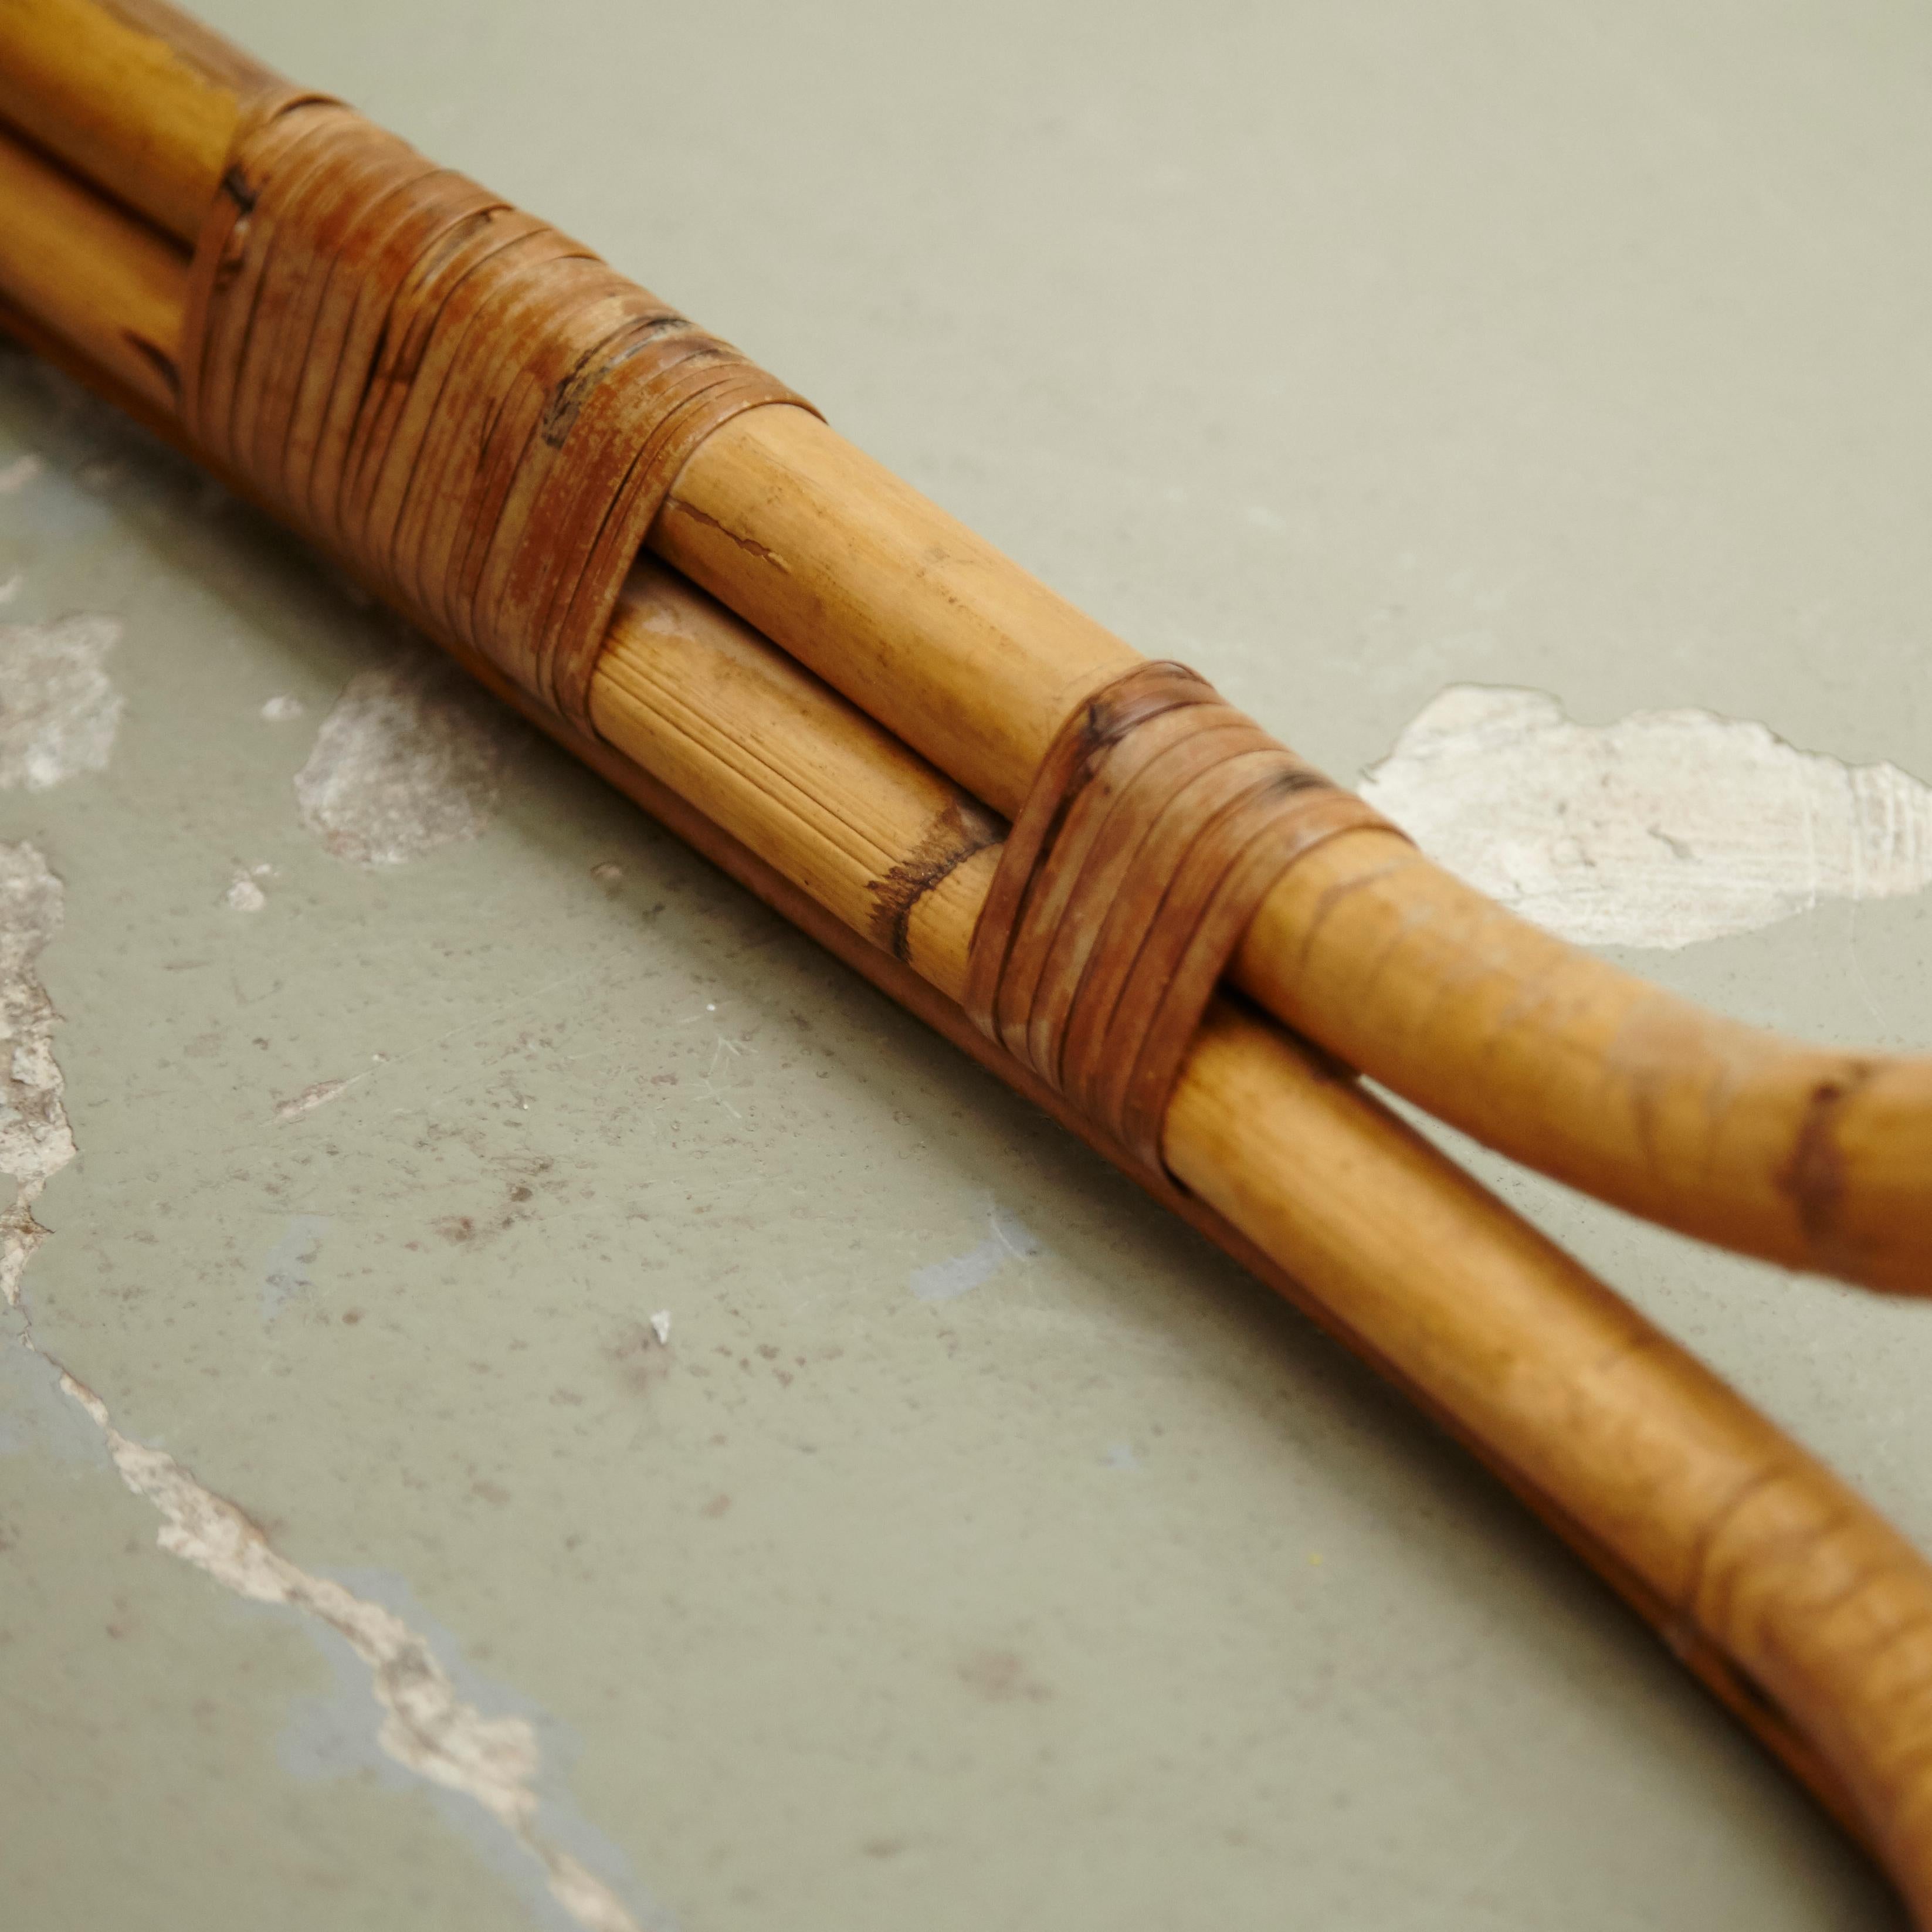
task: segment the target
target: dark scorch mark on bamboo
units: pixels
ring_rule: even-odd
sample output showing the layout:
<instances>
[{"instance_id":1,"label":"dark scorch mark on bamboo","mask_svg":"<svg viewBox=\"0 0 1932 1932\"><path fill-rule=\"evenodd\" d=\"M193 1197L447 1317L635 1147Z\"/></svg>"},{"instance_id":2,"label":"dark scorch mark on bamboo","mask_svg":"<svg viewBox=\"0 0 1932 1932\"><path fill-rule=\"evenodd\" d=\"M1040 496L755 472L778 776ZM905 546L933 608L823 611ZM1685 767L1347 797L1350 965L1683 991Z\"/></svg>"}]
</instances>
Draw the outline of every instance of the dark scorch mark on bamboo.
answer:
<instances>
[{"instance_id":1,"label":"dark scorch mark on bamboo","mask_svg":"<svg viewBox=\"0 0 1932 1932\"><path fill-rule=\"evenodd\" d=\"M909 922L919 902L971 856L1000 842L1004 834L1001 823L974 802L956 799L950 801L928 824L913 850L883 877L868 882L877 901L870 922L870 938L902 963L909 961Z\"/></svg>"},{"instance_id":2,"label":"dark scorch mark on bamboo","mask_svg":"<svg viewBox=\"0 0 1932 1932\"><path fill-rule=\"evenodd\" d=\"M1776 1177L1777 1187L1792 1202L1808 1242L1821 1259L1828 1259L1838 1244L1839 1216L1846 1186L1846 1162L1837 1136L1843 1111L1880 1070L1872 1062L1848 1060L1842 1075L1820 1081L1811 1090L1789 1159Z\"/></svg>"}]
</instances>

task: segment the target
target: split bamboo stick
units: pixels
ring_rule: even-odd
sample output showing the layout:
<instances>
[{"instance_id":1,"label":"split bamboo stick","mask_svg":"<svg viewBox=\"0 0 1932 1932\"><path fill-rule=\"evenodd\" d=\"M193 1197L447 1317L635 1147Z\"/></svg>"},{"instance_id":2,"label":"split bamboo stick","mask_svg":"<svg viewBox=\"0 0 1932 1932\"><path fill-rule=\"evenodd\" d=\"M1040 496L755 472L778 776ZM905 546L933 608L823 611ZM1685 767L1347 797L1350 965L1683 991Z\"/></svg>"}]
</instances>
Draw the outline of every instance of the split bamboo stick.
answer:
<instances>
[{"instance_id":1,"label":"split bamboo stick","mask_svg":"<svg viewBox=\"0 0 1932 1932\"><path fill-rule=\"evenodd\" d=\"M1285 877L1258 914L1232 969L1236 983L1291 1026L1488 1145L1629 1210L1742 1251L1895 1292L1932 1293L1932 1061L1813 1050L1705 1012L1528 926L1384 833L1337 838ZM1130 649L814 418L766 410L725 424L687 464L650 538L656 550L995 808L1014 809L1055 729L1082 695L1136 658ZM236 114L265 70L158 0L10 0L0 12L0 110L68 164L189 243L218 182Z\"/></svg>"},{"instance_id":2,"label":"split bamboo stick","mask_svg":"<svg viewBox=\"0 0 1932 1932\"><path fill-rule=\"evenodd\" d=\"M1169 1112L1165 1154L1192 1197L1153 1182L1157 1192L1408 1389L1590 1558L1765 1740L1882 1852L1922 1913L1932 1908L1932 1572L1880 1520L1730 1390L1333 1067L1274 1027L1222 1003L1210 1016ZM975 800L675 573L646 563L632 577L599 664L591 704L602 746L539 718L596 766L878 983L1065 1119L1066 1112L974 1031L955 1003L1001 826ZM104 303L89 340L110 362L74 364L111 391L135 374L129 318L168 302L135 221L104 208L100 220L38 231L54 260L21 272L11 219L0 215L0 287L16 309L69 270ZM28 316L50 334L58 315Z\"/></svg>"}]
</instances>

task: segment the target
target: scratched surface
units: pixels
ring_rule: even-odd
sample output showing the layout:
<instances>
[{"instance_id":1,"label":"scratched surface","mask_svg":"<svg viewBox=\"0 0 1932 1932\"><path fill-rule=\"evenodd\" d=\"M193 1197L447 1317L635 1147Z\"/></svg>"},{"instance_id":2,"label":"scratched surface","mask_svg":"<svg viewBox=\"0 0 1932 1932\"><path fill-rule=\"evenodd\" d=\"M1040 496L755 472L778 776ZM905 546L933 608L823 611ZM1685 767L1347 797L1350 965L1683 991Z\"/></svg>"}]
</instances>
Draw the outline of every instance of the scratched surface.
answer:
<instances>
[{"instance_id":1,"label":"scratched surface","mask_svg":"<svg viewBox=\"0 0 1932 1932\"><path fill-rule=\"evenodd\" d=\"M1106 1172L557 754L472 700L290 542L10 351L0 375L0 999L14 1045L0 1151L38 1198L0 1225L0 1282L26 1262L0 1340L0 1854L9 1928L814 1932L1316 1928L1887 1928L1897 1910L1858 1858L1598 1589L1393 1396ZM1629 963L1730 1010L1838 1041L1932 1047L1932 907L1904 852L1759 877L1719 938L1645 922L1683 798L1695 799L1698 898L1786 793L1889 763L1905 823L1932 782L1932 553L1924 544L1932 26L1880 4L1298 8L721 6L218 0L214 22L582 235L811 394L844 430L1152 653L1189 657L1331 770L1356 776L1454 686L1516 693L1484 715L1539 734L1513 836L1593 787L1588 835L1522 855L1539 889L1580 866ZM1522 1204L1932 1543L1932 1320L1682 1244L1480 1162ZM1788 742L1718 785L1678 786L1645 715L1694 710ZM1640 746L1625 808L1604 760Z\"/></svg>"}]
</instances>

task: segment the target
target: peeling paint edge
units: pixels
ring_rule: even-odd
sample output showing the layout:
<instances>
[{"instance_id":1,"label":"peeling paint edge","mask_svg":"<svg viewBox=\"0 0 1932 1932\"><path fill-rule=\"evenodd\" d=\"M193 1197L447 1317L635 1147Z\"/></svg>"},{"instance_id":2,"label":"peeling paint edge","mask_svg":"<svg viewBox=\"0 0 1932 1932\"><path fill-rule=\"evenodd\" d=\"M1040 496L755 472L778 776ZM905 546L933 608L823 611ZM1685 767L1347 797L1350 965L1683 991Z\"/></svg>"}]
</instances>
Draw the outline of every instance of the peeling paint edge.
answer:
<instances>
[{"instance_id":1,"label":"peeling paint edge","mask_svg":"<svg viewBox=\"0 0 1932 1932\"><path fill-rule=\"evenodd\" d=\"M122 1434L99 1396L38 1348L29 1335L25 1344L56 1370L62 1390L99 1429L124 1486L150 1503L163 1518L157 1544L242 1598L290 1608L326 1625L344 1640L370 1672L371 1688L383 1714L376 1742L386 1754L417 1778L470 1798L542 1868L550 1896L586 1932L670 1932L671 1920L655 1910L643 1925L611 1888L540 1829L536 1783L542 1760L532 1726L523 1718L489 1718L463 1699L426 1641L388 1607L358 1595L337 1581L307 1572L275 1550L264 1532L238 1506L202 1485L168 1453Z\"/></svg>"},{"instance_id":2,"label":"peeling paint edge","mask_svg":"<svg viewBox=\"0 0 1932 1932\"><path fill-rule=\"evenodd\" d=\"M15 1199L0 1215L0 1304L20 1318L15 1342L49 1367L65 1396L98 1430L124 1485L160 1513L157 1545L242 1598L292 1609L340 1636L370 1672L371 1690L382 1714L376 1742L384 1754L428 1784L471 1800L515 1851L536 1862L547 1894L581 1932L674 1932L675 1920L655 1904L640 1904L641 1922L612 1888L542 1829L538 1780L543 1760L533 1726L524 1717L488 1718L461 1696L427 1640L393 1611L332 1580L308 1573L276 1551L262 1529L237 1505L202 1485L170 1454L121 1432L104 1401L38 1343L22 1290L26 1266L48 1234L32 1212L48 1180L77 1153L64 1104L64 1079L50 1042L56 1015L34 970L39 953L62 922L62 884L30 844L0 850L0 854L31 862L26 884L51 889L33 923L0 929L0 1006L14 1031L14 1081L36 1102L24 1129L10 1135L4 1174L15 1182ZM350 1083L332 1083L328 1098Z\"/></svg>"}]
</instances>

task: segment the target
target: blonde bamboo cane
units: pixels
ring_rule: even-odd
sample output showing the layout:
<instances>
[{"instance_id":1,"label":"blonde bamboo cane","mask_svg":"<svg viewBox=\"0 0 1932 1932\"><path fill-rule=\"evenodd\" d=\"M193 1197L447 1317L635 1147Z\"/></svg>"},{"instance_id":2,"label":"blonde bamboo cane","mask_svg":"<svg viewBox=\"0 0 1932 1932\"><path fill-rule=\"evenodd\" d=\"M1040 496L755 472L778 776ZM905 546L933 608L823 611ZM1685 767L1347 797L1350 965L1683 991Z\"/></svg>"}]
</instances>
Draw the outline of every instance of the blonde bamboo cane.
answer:
<instances>
[{"instance_id":1,"label":"blonde bamboo cane","mask_svg":"<svg viewBox=\"0 0 1932 1932\"><path fill-rule=\"evenodd\" d=\"M1285 879L1258 914L1233 967L1234 979L1268 1010L1487 1145L1632 1211L1744 1252L1898 1292L1932 1292L1932 1062L1812 1050L1702 1012L1529 927L1382 834L1338 838ZM653 548L972 790L1002 810L1013 810L1055 728L1084 692L1136 658L1131 650L814 419L766 410L728 423L688 464L651 538ZM0 110L74 166L190 242L220 175L236 113L265 70L159 0L10 0L0 11Z\"/></svg>"},{"instance_id":2,"label":"blonde bamboo cane","mask_svg":"<svg viewBox=\"0 0 1932 1932\"><path fill-rule=\"evenodd\" d=\"M5 210L6 242L0 253L0 298L30 315L92 364L111 371L150 407L170 413L175 407L178 341L182 317L183 258L166 238L134 221L21 142L0 132L0 209Z\"/></svg>"},{"instance_id":3,"label":"blonde bamboo cane","mask_svg":"<svg viewBox=\"0 0 1932 1932\"><path fill-rule=\"evenodd\" d=\"M1722 1245L1896 1292L1932 1292L1932 1064L1811 1050L1707 1012L1587 956L1510 914L1386 833L1363 831L1332 841L1288 873L1263 904L1232 967L1236 983L1296 1029L1486 1144L1621 1206ZM700 448L678 480L652 535L652 548L990 803L1011 812L1056 730L1082 696L1133 660L1125 647L814 418L774 410L740 417Z\"/></svg>"},{"instance_id":4,"label":"blonde bamboo cane","mask_svg":"<svg viewBox=\"0 0 1932 1932\"><path fill-rule=\"evenodd\" d=\"M275 79L267 68L182 12L149 0L6 0L0 7L0 115L63 162L178 239L192 244L224 170L242 102Z\"/></svg>"},{"instance_id":5,"label":"blonde bamboo cane","mask_svg":"<svg viewBox=\"0 0 1932 1932\"><path fill-rule=\"evenodd\" d=\"M1874 1513L1715 1378L1363 1092L1276 1029L1222 1004L1210 1016L1168 1114L1166 1155L1193 1195L1150 1185L1408 1390L1600 1568L1760 1736L1880 1851L1924 1916L1932 1903L1932 1570ZM534 715L610 778L896 996L1064 1118L1064 1111L970 1029L954 1004L999 828L974 801L860 712L672 572L646 564L632 578L599 666L592 706L603 745ZM108 210L45 236L56 256L39 279L82 280L105 304L90 339L121 363L86 370L114 389L134 373L127 316L152 314L158 278L136 224ZM0 281L7 278L17 230L0 215Z\"/></svg>"}]
</instances>

